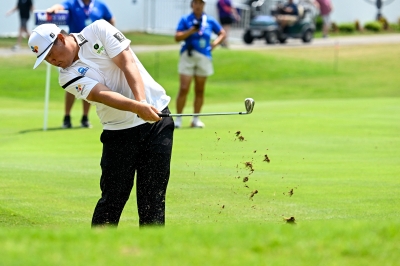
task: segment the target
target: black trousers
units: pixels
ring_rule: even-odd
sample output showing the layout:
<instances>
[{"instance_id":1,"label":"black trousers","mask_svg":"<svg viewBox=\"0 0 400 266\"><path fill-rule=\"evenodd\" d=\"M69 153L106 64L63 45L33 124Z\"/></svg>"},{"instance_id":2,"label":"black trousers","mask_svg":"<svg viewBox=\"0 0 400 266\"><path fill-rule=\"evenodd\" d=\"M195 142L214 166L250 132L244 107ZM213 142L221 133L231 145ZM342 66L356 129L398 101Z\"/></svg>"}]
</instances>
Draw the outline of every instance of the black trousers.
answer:
<instances>
[{"instance_id":1,"label":"black trousers","mask_svg":"<svg viewBox=\"0 0 400 266\"><path fill-rule=\"evenodd\" d=\"M101 161L102 173L100 183L102 194L95 208L92 220L92 226L103 225L118 225L121 214L133 188L135 173L136 171L136 184L137 204L140 226L147 225L165 225L165 202L166 192L170 174L170 165L173 140L174 123L172 118L167 117L153 124L148 123L132 128L121 130L103 130L101 137L101 141L103 144L103 151ZM168 107L161 112L169 113Z\"/></svg>"}]
</instances>

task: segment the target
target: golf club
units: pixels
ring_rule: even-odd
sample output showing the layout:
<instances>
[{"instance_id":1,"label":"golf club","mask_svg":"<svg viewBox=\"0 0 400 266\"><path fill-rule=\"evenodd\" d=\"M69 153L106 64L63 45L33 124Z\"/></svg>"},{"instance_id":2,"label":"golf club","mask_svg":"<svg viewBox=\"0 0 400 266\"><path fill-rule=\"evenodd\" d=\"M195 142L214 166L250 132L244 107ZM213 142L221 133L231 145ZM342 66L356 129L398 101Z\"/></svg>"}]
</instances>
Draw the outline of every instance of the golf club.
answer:
<instances>
[{"instance_id":1,"label":"golf club","mask_svg":"<svg viewBox=\"0 0 400 266\"><path fill-rule=\"evenodd\" d=\"M208 116L227 115L244 115L251 114L254 108L255 102L252 98L246 98L244 104L245 104L246 112L229 112L209 113L203 113L183 114L158 114L160 118L161 117L174 117L193 116Z\"/></svg>"}]
</instances>

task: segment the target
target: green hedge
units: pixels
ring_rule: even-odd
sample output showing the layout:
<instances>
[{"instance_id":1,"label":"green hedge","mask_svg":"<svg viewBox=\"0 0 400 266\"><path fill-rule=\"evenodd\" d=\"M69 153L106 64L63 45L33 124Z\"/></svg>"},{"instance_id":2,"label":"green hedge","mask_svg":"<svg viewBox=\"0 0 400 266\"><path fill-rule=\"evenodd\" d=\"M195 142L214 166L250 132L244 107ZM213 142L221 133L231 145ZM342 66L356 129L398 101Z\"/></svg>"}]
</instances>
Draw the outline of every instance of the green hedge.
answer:
<instances>
[{"instance_id":1,"label":"green hedge","mask_svg":"<svg viewBox=\"0 0 400 266\"><path fill-rule=\"evenodd\" d=\"M371 21L373 22L367 22L364 26L365 29L371 31L376 32L380 32L383 28L382 24L380 22L376 21Z\"/></svg>"},{"instance_id":2,"label":"green hedge","mask_svg":"<svg viewBox=\"0 0 400 266\"><path fill-rule=\"evenodd\" d=\"M338 26L338 30L341 32L345 32L350 33L355 31L356 29L354 24L352 23L342 23L344 24L339 24Z\"/></svg>"}]
</instances>

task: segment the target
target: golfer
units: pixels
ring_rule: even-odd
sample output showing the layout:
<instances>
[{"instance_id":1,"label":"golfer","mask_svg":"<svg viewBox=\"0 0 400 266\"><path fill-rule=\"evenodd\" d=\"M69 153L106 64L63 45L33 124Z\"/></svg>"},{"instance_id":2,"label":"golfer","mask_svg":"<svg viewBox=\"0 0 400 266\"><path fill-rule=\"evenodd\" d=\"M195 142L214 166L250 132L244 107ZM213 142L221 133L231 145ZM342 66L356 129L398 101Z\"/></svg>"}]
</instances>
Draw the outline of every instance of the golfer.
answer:
<instances>
[{"instance_id":1,"label":"golfer","mask_svg":"<svg viewBox=\"0 0 400 266\"><path fill-rule=\"evenodd\" d=\"M100 139L103 144L101 163L102 172L100 186L102 193L93 214L92 226L105 225L118 225L121 214L131 192L136 171L136 189L139 220L139 225L165 225L165 196L170 173L170 165L174 126L173 120L168 117L160 119L158 113L169 113L168 105L170 100L165 91L148 73L130 48L130 41L116 28L104 20L97 20L78 33L68 34L53 24L43 24L34 29L28 44L37 58L34 69L44 60L59 68L59 83L64 90L96 106L98 115L103 126L103 131Z\"/></svg>"}]
</instances>

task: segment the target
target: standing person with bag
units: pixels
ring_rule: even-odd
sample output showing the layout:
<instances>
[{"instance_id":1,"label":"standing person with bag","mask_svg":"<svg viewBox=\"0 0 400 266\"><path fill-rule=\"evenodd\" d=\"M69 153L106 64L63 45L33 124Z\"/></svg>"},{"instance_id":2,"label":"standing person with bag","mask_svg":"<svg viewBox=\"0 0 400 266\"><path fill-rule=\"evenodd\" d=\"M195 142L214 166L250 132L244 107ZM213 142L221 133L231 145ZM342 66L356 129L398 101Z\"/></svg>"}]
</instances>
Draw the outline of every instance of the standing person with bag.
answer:
<instances>
[{"instance_id":1,"label":"standing person with bag","mask_svg":"<svg viewBox=\"0 0 400 266\"><path fill-rule=\"evenodd\" d=\"M240 21L240 16L237 11L232 5L231 1L229 0L218 0L217 5L219 17L219 20L226 33L226 37L222 43L221 44L222 47L228 47L228 41L230 29L234 21Z\"/></svg>"},{"instance_id":2,"label":"standing person with bag","mask_svg":"<svg viewBox=\"0 0 400 266\"><path fill-rule=\"evenodd\" d=\"M168 105L170 100L163 87L150 76L130 47L130 42L120 31L104 20L97 20L78 33L68 34L54 24L44 24L34 29L28 44L37 58L34 69L44 60L59 68L59 82L61 87L78 98L96 105L97 113L103 125L103 131L100 139L103 145L101 161L102 172L100 182L101 196L95 208L92 219L92 226L118 225L121 214L132 190L136 173L136 196L140 226L151 225L165 225L165 206L166 192L170 174L170 165L173 140L174 124L171 117L160 118L158 113L169 113Z\"/></svg>"},{"instance_id":3,"label":"standing person with bag","mask_svg":"<svg viewBox=\"0 0 400 266\"><path fill-rule=\"evenodd\" d=\"M175 40L179 42L183 41L180 53L180 58L178 68L180 80L180 86L176 102L177 109L177 113L181 114L184 108L192 79L194 78L195 99L194 100L194 113L200 113L204 100L204 93L207 77L213 74L213 68L211 51L222 42L226 35L225 31L217 21L213 18L204 13L204 8L206 0L191 0L192 13L184 16L180 19L175 36ZM190 127L201 128L205 126L198 116L194 116ZM175 121L175 127L179 129L182 125L182 117L177 117ZM211 43L211 37L213 32L219 36Z\"/></svg>"},{"instance_id":4,"label":"standing person with bag","mask_svg":"<svg viewBox=\"0 0 400 266\"><path fill-rule=\"evenodd\" d=\"M69 10L69 19L67 23L69 28L69 33L79 33L87 26L93 22L102 19L108 21L111 25L115 25L115 20L106 4L99 0L66 0L60 4L56 4L46 10L49 13L56 13L63 10ZM72 125L70 113L74 103L75 97L69 93L65 93L65 113L63 121L63 128L71 128ZM83 100L83 112L81 120L81 127L89 128L90 124L88 119L88 115L90 107L90 104Z\"/></svg>"}]
</instances>

